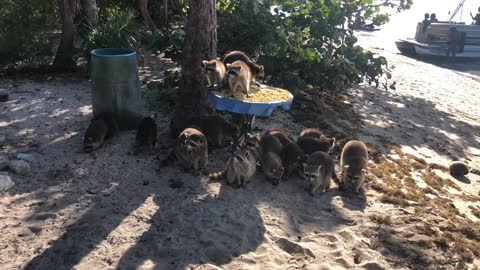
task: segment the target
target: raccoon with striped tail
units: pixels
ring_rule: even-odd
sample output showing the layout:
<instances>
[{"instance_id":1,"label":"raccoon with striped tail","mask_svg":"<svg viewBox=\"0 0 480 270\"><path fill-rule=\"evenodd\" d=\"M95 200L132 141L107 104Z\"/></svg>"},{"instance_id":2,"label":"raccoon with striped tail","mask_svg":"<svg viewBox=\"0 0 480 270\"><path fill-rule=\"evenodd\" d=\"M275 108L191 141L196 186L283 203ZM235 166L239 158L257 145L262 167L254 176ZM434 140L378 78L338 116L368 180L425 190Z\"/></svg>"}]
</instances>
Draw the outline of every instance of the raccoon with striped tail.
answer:
<instances>
[{"instance_id":1,"label":"raccoon with striped tail","mask_svg":"<svg viewBox=\"0 0 480 270\"><path fill-rule=\"evenodd\" d=\"M220 172L208 174L208 178L212 180L226 179L227 184L232 185L234 188L245 187L246 185L256 172L257 164L259 157L257 151L253 148L248 147L244 148L240 148L235 151L233 155L228 161L225 170Z\"/></svg>"},{"instance_id":2,"label":"raccoon with striped tail","mask_svg":"<svg viewBox=\"0 0 480 270\"><path fill-rule=\"evenodd\" d=\"M161 162L163 166L174 163L178 163L183 166L187 170L192 170L192 169L196 172L205 171L208 160L208 145L207 140L204 134L200 131L196 129L192 128L188 128L182 131L176 141L175 148L166 159Z\"/></svg>"}]
</instances>

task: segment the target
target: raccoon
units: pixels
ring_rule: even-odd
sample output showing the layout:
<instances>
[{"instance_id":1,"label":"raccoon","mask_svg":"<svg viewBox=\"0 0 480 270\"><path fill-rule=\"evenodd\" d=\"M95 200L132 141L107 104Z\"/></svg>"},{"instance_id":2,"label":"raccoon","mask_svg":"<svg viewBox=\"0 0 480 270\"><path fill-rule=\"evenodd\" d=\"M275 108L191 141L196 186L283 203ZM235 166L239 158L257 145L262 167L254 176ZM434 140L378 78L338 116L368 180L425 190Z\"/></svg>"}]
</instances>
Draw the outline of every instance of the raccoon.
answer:
<instances>
[{"instance_id":1,"label":"raccoon","mask_svg":"<svg viewBox=\"0 0 480 270\"><path fill-rule=\"evenodd\" d=\"M280 180L281 180L284 172L284 169L281 158L278 154L271 152L266 152L263 156L261 162L261 166L262 170L266 176L267 179L271 181L273 185L278 185Z\"/></svg>"},{"instance_id":2,"label":"raccoon","mask_svg":"<svg viewBox=\"0 0 480 270\"><path fill-rule=\"evenodd\" d=\"M93 151L101 147L106 140L111 138L117 135L118 131L118 126L112 114L107 112L105 112L96 116L92 119L90 124L85 133L83 140L83 150L88 153Z\"/></svg>"},{"instance_id":3,"label":"raccoon","mask_svg":"<svg viewBox=\"0 0 480 270\"><path fill-rule=\"evenodd\" d=\"M201 169L205 169L208 162L208 145L207 140L204 134L200 131L196 129L192 128L187 128L180 134L176 142L175 149L175 156L177 161L182 164L183 167L188 170L193 169L198 172Z\"/></svg>"},{"instance_id":4,"label":"raccoon","mask_svg":"<svg viewBox=\"0 0 480 270\"><path fill-rule=\"evenodd\" d=\"M228 161L225 170L217 173L213 173L208 176L210 180L214 180L219 179L226 178L227 184L232 185L234 188L245 187L247 183L256 172L257 162L259 157L255 149L251 148L240 148L235 151L233 155Z\"/></svg>"},{"instance_id":5,"label":"raccoon","mask_svg":"<svg viewBox=\"0 0 480 270\"><path fill-rule=\"evenodd\" d=\"M226 71L224 63L220 60L214 59L215 60L211 60L207 61L207 60L202 61L203 65L205 69L208 85L208 87L214 87L215 85L219 86L223 86L224 80L225 75Z\"/></svg>"},{"instance_id":6,"label":"raccoon","mask_svg":"<svg viewBox=\"0 0 480 270\"><path fill-rule=\"evenodd\" d=\"M270 135L265 135L261 137L260 144L262 149L262 153L263 153L271 152L281 156L282 149L282 145L280 141L276 136Z\"/></svg>"},{"instance_id":7,"label":"raccoon","mask_svg":"<svg viewBox=\"0 0 480 270\"><path fill-rule=\"evenodd\" d=\"M299 138L304 137L312 137L318 139L319 139L323 136L324 136L323 132L315 128L309 128L305 129L300 133Z\"/></svg>"},{"instance_id":8,"label":"raccoon","mask_svg":"<svg viewBox=\"0 0 480 270\"><path fill-rule=\"evenodd\" d=\"M152 149L155 147L157 138L157 127L156 123L154 119L150 117L144 117L140 122L137 128L135 144L135 153L147 149Z\"/></svg>"},{"instance_id":9,"label":"raccoon","mask_svg":"<svg viewBox=\"0 0 480 270\"><path fill-rule=\"evenodd\" d=\"M294 141L293 137L284 130L280 128L274 128L267 130L264 135L271 135L277 137L283 146L287 145L289 143Z\"/></svg>"},{"instance_id":10,"label":"raccoon","mask_svg":"<svg viewBox=\"0 0 480 270\"><path fill-rule=\"evenodd\" d=\"M284 165L285 170L283 174L283 180L287 180L289 176L290 176L292 172L297 171L301 175L304 173L300 169L302 163L306 162L306 156L301 148L295 142L291 142L284 146L282 150L281 156L283 167Z\"/></svg>"},{"instance_id":11,"label":"raccoon","mask_svg":"<svg viewBox=\"0 0 480 270\"><path fill-rule=\"evenodd\" d=\"M298 138L297 143L302 150L303 150L305 154L311 155L315 152L319 151L327 153L330 153L333 149L335 145L335 138L322 137L319 139L309 136L303 136L305 137L300 137Z\"/></svg>"},{"instance_id":12,"label":"raccoon","mask_svg":"<svg viewBox=\"0 0 480 270\"><path fill-rule=\"evenodd\" d=\"M263 81L265 74L264 70L264 66L260 65L256 63L249 57L243 52L239 51L232 51L228 53L227 53L223 59L223 63L226 65L230 63L234 63L236 61L242 61L247 64L251 71L252 75L252 76L255 80L254 83L258 85L259 85L258 81Z\"/></svg>"},{"instance_id":13,"label":"raccoon","mask_svg":"<svg viewBox=\"0 0 480 270\"><path fill-rule=\"evenodd\" d=\"M333 159L325 152L318 151L313 153L309 158L307 162L303 164L303 169L305 178L307 181L307 185L305 189L313 196L315 191L322 185L321 191L328 191L330 187L330 184L332 177L336 183L339 181L335 172L335 167Z\"/></svg>"},{"instance_id":14,"label":"raccoon","mask_svg":"<svg viewBox=\"0 0 480 270\"><path fill-rule=\"evenodd\" d=\"M83 148L84 152L89 153L101 147L106 139L107 138L108 128L106 122L101 118L97 119L93 119L87 129L83 139Z\"/></svg>"},{"instance_id":15,"label":"raccoon","mask_svg":"<svg viewBox=\"0 0 480 270\"><path fill-rule=\"evenodd\" d=\"M240 144L240 148L249 148L255 150L258 156L261 157L263 153L262 151L262 147L260 143L261 139L261 136L257 134L254 134L248 133L246 139L242 142Z\"/></svg>"},{"instance_id":16,"label":"raccoon","mask_svg":"<svg viewBox=\"0 0 480 270\"><path fill-rule=\"evenodd\" d=\"M341 161L340 165L341 169L341 188L349 181L353 184L354 181L358 181L357 182L355 190L357 193L363 185L365 181L365 177L368 163L368 150L366 146L362 141L352 140L347 143L344 147L341 154Z\"/></svg>"},{"instance_id":17,"label":"raccoon","mask_svg":"<svg viewBox=\"0 0 480 270\"><path fill-rule=\"evenodd\" d=\"M246 93L247 97L250 97L250 83L252 75L249 67L244 62L240 61L236 61L230 64L227 64L227 78L229 86L233 96L234 96L236 91L240 88Z\"/></svg>"},{"instance_id":18,"label":"raccoon","mask_svg":"<svg viewBox=\"0 0 480 270\"><path fill-rule=\"evenodd\" d=\"M207 138L209 146L224 147L230 145L236 137L239 131L238 127L232 123L226 120L218 115L213 115L207 116L201 119L201 129Z\"/></svg>"}]
</instances>

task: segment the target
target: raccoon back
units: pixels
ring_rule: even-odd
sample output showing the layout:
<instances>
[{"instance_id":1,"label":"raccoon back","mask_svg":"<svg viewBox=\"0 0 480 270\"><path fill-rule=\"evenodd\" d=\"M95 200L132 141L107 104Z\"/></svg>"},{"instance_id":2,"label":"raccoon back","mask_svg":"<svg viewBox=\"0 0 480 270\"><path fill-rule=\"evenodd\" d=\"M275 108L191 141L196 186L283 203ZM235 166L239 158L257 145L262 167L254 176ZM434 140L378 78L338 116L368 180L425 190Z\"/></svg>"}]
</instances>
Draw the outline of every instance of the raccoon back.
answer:
<instances>
[{"instance_id":1,"label":"raccoon back","mask_svg":"<svg viewBox=\"0 0 480 270\"><path fill-rule=\"evenodd\" d=\"M281 155L282 149L282 144L279 139L275 136L271 135L264 135L266 136L262 136L260 143L262 150L263 153L271 152L276 154Z\"/></svg>"},{"instance_id":2,"label":"raccoon back","mask_svg":"<svg viewBox=\"0 0 480 270\"><path fill-rule=\"evenodd\" d=\"M93 118L92 121L94 120L103 119L108 129L106 136L106 139L111 138L115 136L119 133L119 127L114 115L110 112L102 112Z\"/></svg>"},{"instance_id":3,"label":"raccoon back","mask_svg":"<svg viewBox=\"0 0 480 270\"><path fill-rule=\"evenodd\" d=\"M283 146L287 145L289 143L294 141L293 137L287 132L284 130L280 128L271 128L265 132L264 136L267 135L272 135L278 138Z\"/></svg>"},{"instance_id":4,"label":"raccoon back","mask_svg":"<svg viewBox=\"0 0 480 270\"><path fill-rule=\"evenodd\" d=\"M140 122L137 128L136 139L136 144L139 145L155 145L157 137L157 126L155 120L150 117L144 117Z\"/></svg>"},{"instance_id":5,"label":"raccoon back","mask_svg":"<svg viewBox=\"0 0 480 270\"><path fill-rule=\"evenodd\" d=\"M323 136L324 136L324 133L319 130L315 128L309 128L305 129L300 133L299 138L304 137L311 137L319 139Z\"/></svg>"},{"instance_id":6,"label":"raccoon back","mask_svg":"<svg viewBox=\"0 0 480 270\"><path fill-rule=\"evenodd\" d=\"M281 159L282 157L282 162L286 168L287 167L296 164L297 166L299 162L302 162L306 160L303 160L305 155L303 151L298 145L297 143L293 142L291 142L284 146L282 150Z\"/></svg>"},{"instance_id":7,"label":"raccoon back","mask_svg":"<svg viewBox=\"0 0 480 270\"><path fill-rule=\"evenodd\" d=\"M360 141L352 140L347 143L344 147L341 154L341 166L349 165L353 167L352 170L359 170L367 167L368 159L368 150L365 144Z\"/></svg>"},{"instance_id":8,"label":"raccoon back","mask_svg":"<svg viewBox=\"0 0 480 270\"><path fill-rule=\"evenodd\" d=\"M206 116L201 119L201 128L203 132L207 138L209 144L213 146L226 146L230 140L231 142L235 138L238 131L238 127L237 126L218 115L209 115L211 116Z\"/></svg>"},{"instance_id":9,"label":"raccoon back","mask_svg":"<svg viewBox=\"0 0 480 270\"><path fill-rule=\"evenodd\" d=\"M260 66L257 64L249 57L243 52L239 51L234 51L227 53L223 59L223 62L225 65L233 63L237 61L241 61L245 63L249 68L254 77L255 76L260 72Z\"/></svg>"},{"instance_id":10,"label":"raccoon back","mask_svg":"<svg viewBox=\"0 0 480 270\"><path fill-rule=\"evenodd\" d=\"M326 140L317 139L313 137L307 136L303 137L298 138L297 143L304 153L309 155L314 153L315 152L319 151L324 152L328 152L332 146L332 144L330 141Z\"/></svg>"},{"instance_id":11,"label":"raccoon back","mask_svg":"<svg viewBox=\"0 0 480 270\"><path fill-rule=\"evenodd\" d=\"M333 159L326 153L321 151L317 151L310 155L308 160L306 163L307 166L318 166L322 165L326 173L330 172L334 172L335 167Z\"/></svg>"}]
</instances>

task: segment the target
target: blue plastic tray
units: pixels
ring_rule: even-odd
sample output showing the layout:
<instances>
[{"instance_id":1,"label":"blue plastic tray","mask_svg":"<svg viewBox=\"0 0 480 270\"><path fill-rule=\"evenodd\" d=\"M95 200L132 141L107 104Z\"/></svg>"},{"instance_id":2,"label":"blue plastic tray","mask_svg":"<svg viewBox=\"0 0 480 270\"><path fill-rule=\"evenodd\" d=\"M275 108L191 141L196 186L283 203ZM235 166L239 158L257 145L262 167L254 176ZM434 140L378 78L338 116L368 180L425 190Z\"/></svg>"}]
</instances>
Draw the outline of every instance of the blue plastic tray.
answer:
<instances>
[{"instance_id":1,"label":"blue plastic tray","mask_svg":"<svg viewBox=\"0 0 480 270\"><path fill-rule=\"evenodd\" d=\"M252 115L261 116L270 116L276 107L281 107L285 110L289 110L293 100L293 95L290 94L290 98L288 100L276 102L267 102L263 103L259 102L248 102L221 96L213 93L214 92L209 92L208 96L208 100L214 105L215 109L223 111L227 111L236 113Z\"/></svg>"}]
</instances>

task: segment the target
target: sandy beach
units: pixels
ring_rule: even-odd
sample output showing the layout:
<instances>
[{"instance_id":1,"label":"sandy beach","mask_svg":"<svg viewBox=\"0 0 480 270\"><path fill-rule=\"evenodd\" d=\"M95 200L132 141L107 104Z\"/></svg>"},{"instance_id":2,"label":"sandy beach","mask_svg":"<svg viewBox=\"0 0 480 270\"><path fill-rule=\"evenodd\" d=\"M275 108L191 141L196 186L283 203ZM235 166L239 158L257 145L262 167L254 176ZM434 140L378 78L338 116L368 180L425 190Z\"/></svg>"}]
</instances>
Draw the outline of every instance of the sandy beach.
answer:
<instances>
[{"instance_id":1,"label":"sandy beach","mask_svg":"<svg viewBox=\"0 0 480 270\"><path fill-rule=\"evenodd\" d=\"M376 89L366 85L355 85L349 94L352 107L362 122L342 120L342 125L352 126L356 131L355 137L368 143L371 157L366 185L362 194L355 194L350 188L342 192L334 186L329 192L312 197L303 190L302 180L294 177L274 187L259 172L245 189L234 189L221 181L210 181L205 177L188 174L173 166L157 171L158 159L167 156L173 144L168 128L173 100L172 93L150 86L152 81L162 78L159 67L165 67L166 60L149 58L141 73L143 82L141 90L146 102L146 115L157 113L156 121L159 128L159 146L154 155L132 155L135 131L124 132L91 155L81 152L82 136L92 116L90 83L86 77L67 75L53 77L43 76L33 79L0 79L0 89L5 89L11 98L0 106L0 134L7 137L0 149L0 154L10 157L19 152L34 154L30 175L9 174L17 185L0 194L0 265L5 269L245 269L249 270L280 269L478 269L480 262L478 251L480 215L480 176L471 173L459 181L432 164L447 166L454 160L466 161L473 168L480 169L480 80L478 63L457 64L453 67L403 56L393 48L377 42L387 40L389 33L381 32L359 34L361 44L386 57L393 68L393 79L397 82L395 90ZM258 119L254 126L261 132L273 127L283 128L296 137L305 126L295 120L299 110L294 106L291 111L276 110L271 118ZM221 171L229 157L228 151L219 149L209 155L209 171Z\"/></svg>"}]
</instances>

